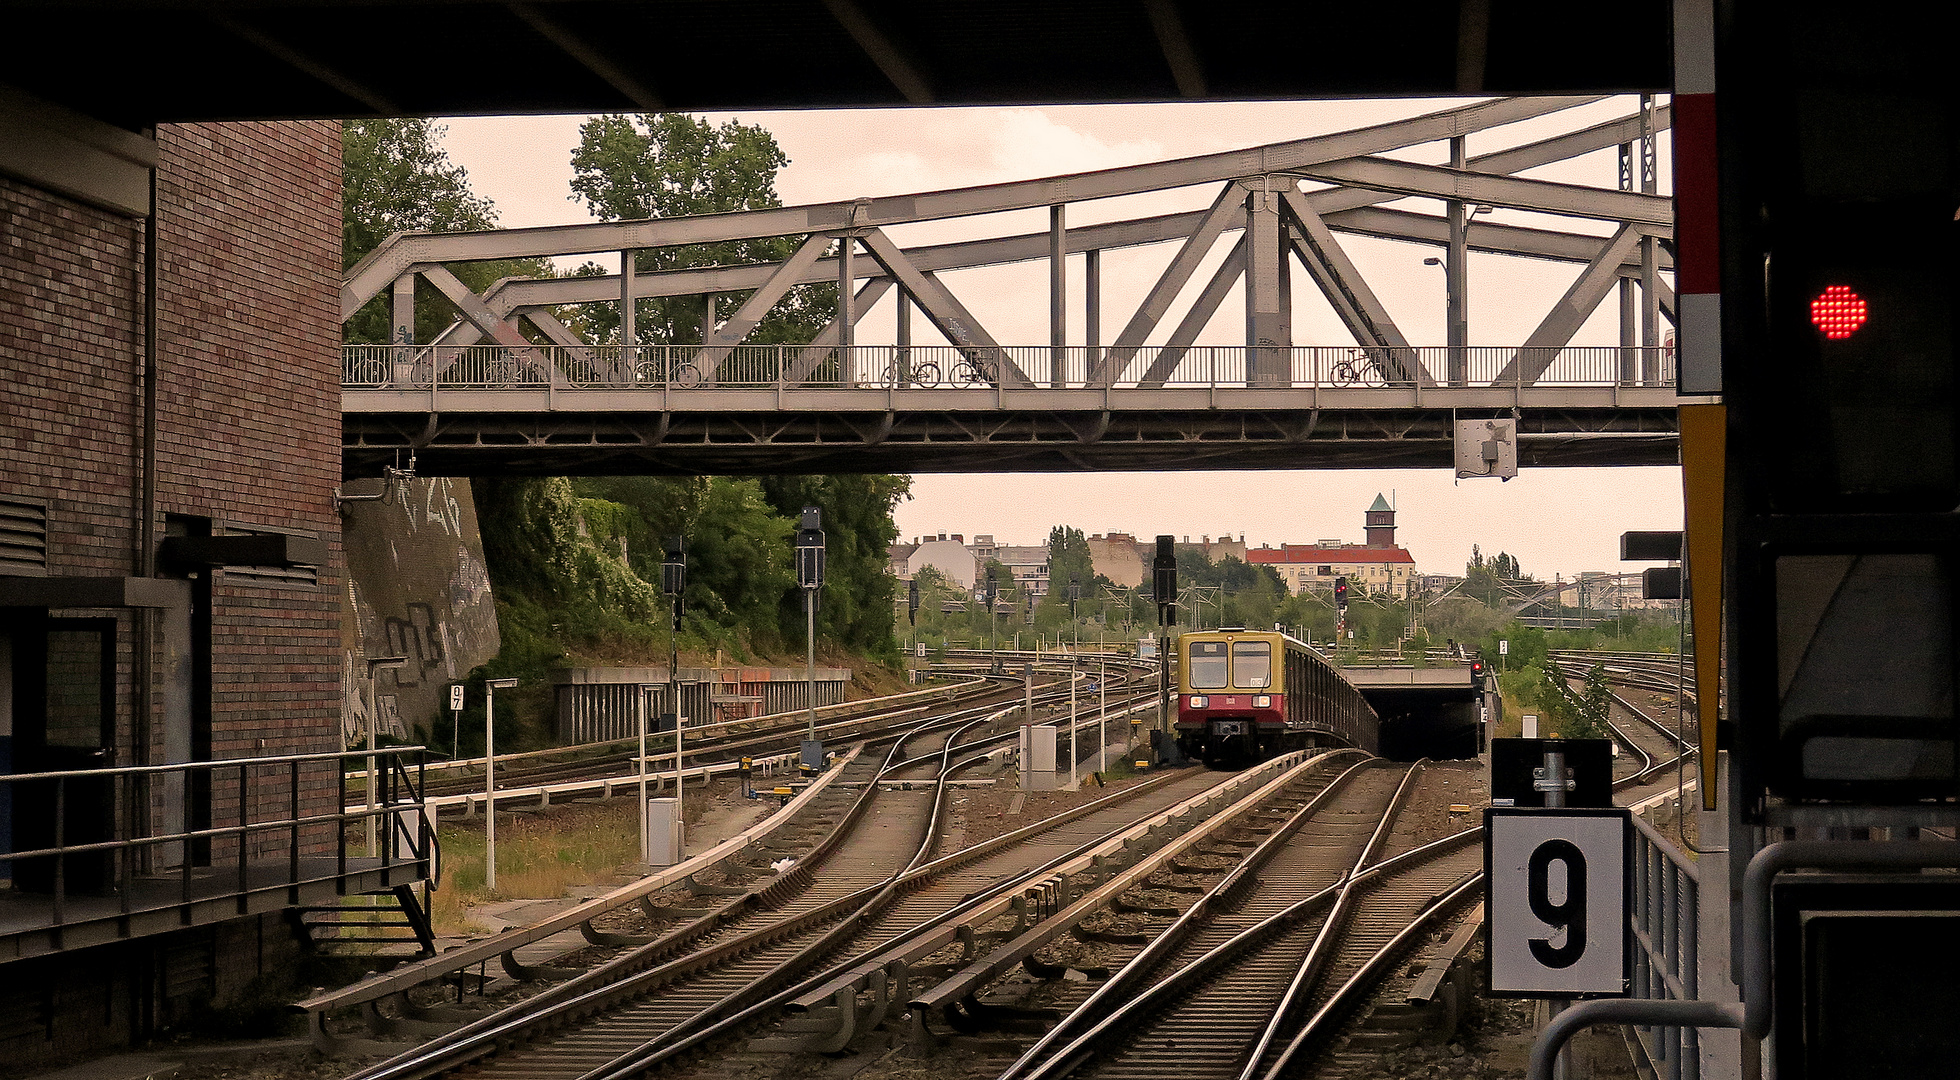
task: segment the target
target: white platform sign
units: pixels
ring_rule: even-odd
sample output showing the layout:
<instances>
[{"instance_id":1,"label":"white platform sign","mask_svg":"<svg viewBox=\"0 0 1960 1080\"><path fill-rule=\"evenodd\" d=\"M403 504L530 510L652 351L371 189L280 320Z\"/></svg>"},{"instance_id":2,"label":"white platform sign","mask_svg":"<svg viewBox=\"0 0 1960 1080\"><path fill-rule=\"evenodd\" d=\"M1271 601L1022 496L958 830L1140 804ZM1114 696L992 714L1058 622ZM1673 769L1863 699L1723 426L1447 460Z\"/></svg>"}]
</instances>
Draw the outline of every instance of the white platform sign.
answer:
<instances>
[{"instance_id":1,"label":"white platform sign","mask_svg":"<svg viewBox=\"0 0 1960 1080\"><path fill-rule=\"evenodd\" d=\"M1486 811L1486 857L1489 993L1500 996L1594 996L1626 993L1628 969L1626 898L1630 825L1624 808L1574 809L1492 808Z\"/></svg>"}]
</instances>

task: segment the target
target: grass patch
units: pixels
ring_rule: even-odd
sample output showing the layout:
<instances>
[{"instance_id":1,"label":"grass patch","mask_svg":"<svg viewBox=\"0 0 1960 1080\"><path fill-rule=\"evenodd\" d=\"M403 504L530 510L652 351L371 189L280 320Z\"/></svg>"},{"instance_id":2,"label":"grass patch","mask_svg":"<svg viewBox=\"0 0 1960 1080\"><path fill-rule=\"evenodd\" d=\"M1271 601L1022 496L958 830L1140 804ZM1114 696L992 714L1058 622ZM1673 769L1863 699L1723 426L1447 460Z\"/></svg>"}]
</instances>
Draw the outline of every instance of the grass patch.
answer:
<instances>
[{"instance_id":1,"label":"grass patch","mask_svg":"<svg viewBox=\"0 0 1960 1080\"><path fill-rule=\"evenodd\" d=\"M442 822L438 833L443 855L443 881L433 896L431 918L439 935L480 934L493 929L470 919L468 910L485 903L511 899L557 899L573 888L598 884L609 886L630 878L639 858L639 836L632 798L619 798L611 801L563 806L536 813L502 813L497 820L497 890L493 893L486 889L485 831L481 820Z\"/></svg>"}]
</instances>

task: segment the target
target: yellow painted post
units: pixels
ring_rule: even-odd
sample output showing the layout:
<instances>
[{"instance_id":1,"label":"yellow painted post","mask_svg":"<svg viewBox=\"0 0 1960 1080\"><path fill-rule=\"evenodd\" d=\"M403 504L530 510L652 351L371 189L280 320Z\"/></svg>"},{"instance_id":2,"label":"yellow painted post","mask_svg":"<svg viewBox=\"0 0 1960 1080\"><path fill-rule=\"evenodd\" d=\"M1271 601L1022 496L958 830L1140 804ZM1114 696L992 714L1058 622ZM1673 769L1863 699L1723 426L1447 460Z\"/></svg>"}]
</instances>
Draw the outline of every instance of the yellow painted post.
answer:
<instances>
[{"instance_id":1,"label":"yellow painted post","mask_svg":"<svg viewBox=\"0 0 1960 1080\"><path fill-rule=\"evenodd\" d=\"M1723 529L1726 434L1726 406L1719 404L1682 404L1678 411L1684 490L1684 512L1694 647L1695 676L1700 734L1700 779L1703 807L1711 811L1717 809L1717 729L1721 668Z\"/></svg>"}]
</instances>

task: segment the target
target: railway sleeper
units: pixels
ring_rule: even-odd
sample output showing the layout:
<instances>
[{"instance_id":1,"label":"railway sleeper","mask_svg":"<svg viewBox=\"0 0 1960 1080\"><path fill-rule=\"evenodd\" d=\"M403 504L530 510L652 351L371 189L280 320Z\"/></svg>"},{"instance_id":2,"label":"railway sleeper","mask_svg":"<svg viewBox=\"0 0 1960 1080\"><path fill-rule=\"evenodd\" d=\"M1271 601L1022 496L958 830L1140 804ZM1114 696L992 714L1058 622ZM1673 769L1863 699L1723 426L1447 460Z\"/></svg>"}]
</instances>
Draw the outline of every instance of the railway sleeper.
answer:
<instances>
[{"instance_id":1,"label":"railway sleeper","mask_svg":"<svg viewBox=\"0 0 1960 1080\"><path fill-rule=\"evenodd\" d=\"M751 890L747 885L734 883L726 884L712 884L700 882L694 875L690 875L683 882L688 892L697 897L734 897L747 895Z\"/></svg>"},{"instance_id":2,"label":"railway sleeper","mask_svg":"<svg viewBox=\"0 0 1960 1080\"><path fill-rule=\"evenodd\" d=\"M1142 914L1160 917L1175 917L1183 912L1182 908L1170 905L1153 904L1143 900L1130 900L1120 897L1111 902L1111 909L1121 912Z\"/></svg>"},{"instance_id":3,"label":"railway sleeper","mask_svg":"<svg viewBox=\"0 0 1960 1080\"><path fill-rule=\"evenodd\" d=\"M500 965L509 977L521 982L550 981L560 981L572 978L584 973L584 969L571 967L542 964L526 964L519 960L514 951L506 951L499 956Z\"/></svg>"},{"instance_id":4,"label":"railway sleeper","mask_svg":"<svg viewBox=\"0 0 1960 1080\"><path fill-rule=\"evenodd\" d=\"M388 998L381 998L363 1003L360 1008L362 1017L369 1031L377 1036L385 1037L404 1034L431 1037L445 1033L451 1029L450 1025L422 1021L409 1016L393 1016L383 1011L379 1006ZM405 995L390 995L390 997L403 997L405 1006Z\"/></svg>"},{"instance_id":5,"label":"railway sleeper","mask_svg":"<svg viewBox=\"0 0 1960 1080\"><path fill-rule=\"evenodd\" d=\"M816 1010L783 1022L777 1029L788 1033L751 1040L751 1050L768 1052L835 1054L844 1051L860 1029L860 1009L855 988L843 987L834 994L832 1007ZM874 974L874 980L882 989L886 980L882 969Z\"/></svg>"},{"instance_id":6,"label":"railway sleeper","mask_svg":"<svg viewBox=\"0 0 1960 1080\"><path fill-rule=\"evenodd\" d=\"M585 920L578 925L583 937L592 945L603 947L637 947L650 944L656 939L654 935L620 933L600 930L594 926L592 920Z\"/></svg>"},{"instance_id":7,"label":"railway sleeper","mask_svg":"<svg viewBox=\"0 0 1960 1080\"><path fill-rule=\"evenodd\" d=\"M954 1004L950 1004L942 1011L948 1026L958 1033L969 1035L992 1031L1005 1031L1037 1034L1061 1019L1062 1013L1057 1009L1031 1007L984 1001L975 996L969 996Z\"/></svg>"},{"instance_id":8,"label":"railway sleeper","mask_svg":"<svg viewBox=\"0 0 1960 1080\"><path fill-rule=\"evenodd\" d=\"M711 914L717 909L713 907L693 907L678 905L661 906L653 904L649 897L640 897L638 904L644 916L656 924L676 920L690 920Z\"/></svg>"}]
</instances>

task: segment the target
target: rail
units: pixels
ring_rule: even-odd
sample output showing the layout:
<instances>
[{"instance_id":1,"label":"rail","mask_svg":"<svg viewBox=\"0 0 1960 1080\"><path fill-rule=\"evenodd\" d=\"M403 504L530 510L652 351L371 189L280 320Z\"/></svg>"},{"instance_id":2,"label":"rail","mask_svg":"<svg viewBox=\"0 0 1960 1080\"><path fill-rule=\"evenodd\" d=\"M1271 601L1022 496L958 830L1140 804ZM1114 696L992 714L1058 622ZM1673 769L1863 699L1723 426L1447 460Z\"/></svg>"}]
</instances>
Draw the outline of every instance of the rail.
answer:
<instances>
[{"instance_id":1,"label":"rail","mask_svg":"<svg viewBox=\"0 0 1960 1080\"><path fill-rule=\"evenodd\" d=\"M909 390L1253 388L1491 387L1518 390L1531 386L1668 387L1674 384L1675 360L1666 347L1578 346L1551 347L1467 346L1356 347L1153 346L1135 349L1113 384L1090 375L1112 350L1043 345L993 347L744 345L714 351L724 356L715 363L699 345L343 345L343 389L590 389L668 392L721 389L880 389ZM1461 377L1445 384L1434 373L1461 370Z\"/></svg>"},{"instance_id":2,"label":"rail","mask_svg":"<svg viewBox=\"0 0 1960 1080\"><path fill-rule=\"evenodd\" d=\"M861 744L850 747L843 759L810 784L774 814L709 849L543 921L504 932L368 978L356 984L294 1003L293 1010L309 1014L316 1047L331 1048L335 1041L325 1034L324 1018L331 1010L378 1001L489 961L511 955L522 946L577 927L590 939L596 932L590 924L592 919L629 905L715 865L788 824L836 779L864 748Z\"/></svg>"},{"instance_id":3,"label":"rail","mask_svg":"<svg viewBox=\"0 0 1960 1080\"><path fill-rule=\"evenodd\" d=\"M343 890L350 873L403 868L414 881L429 877L438 854L431 824L421 810L421 746L352 753L338 752L0 775L0 788L15 807L46 807L46 814L15 815L15 850L0 855L15 884L5 901L13 917L49 932L57 949L63 929L82 922L127 921L136 912L220 901L247 914L253 895L284 893L286 904L298 903L300 886L337 880ZM373 798L346 785L347 765L378 758Z\"/></svg>"}]
</instances>

